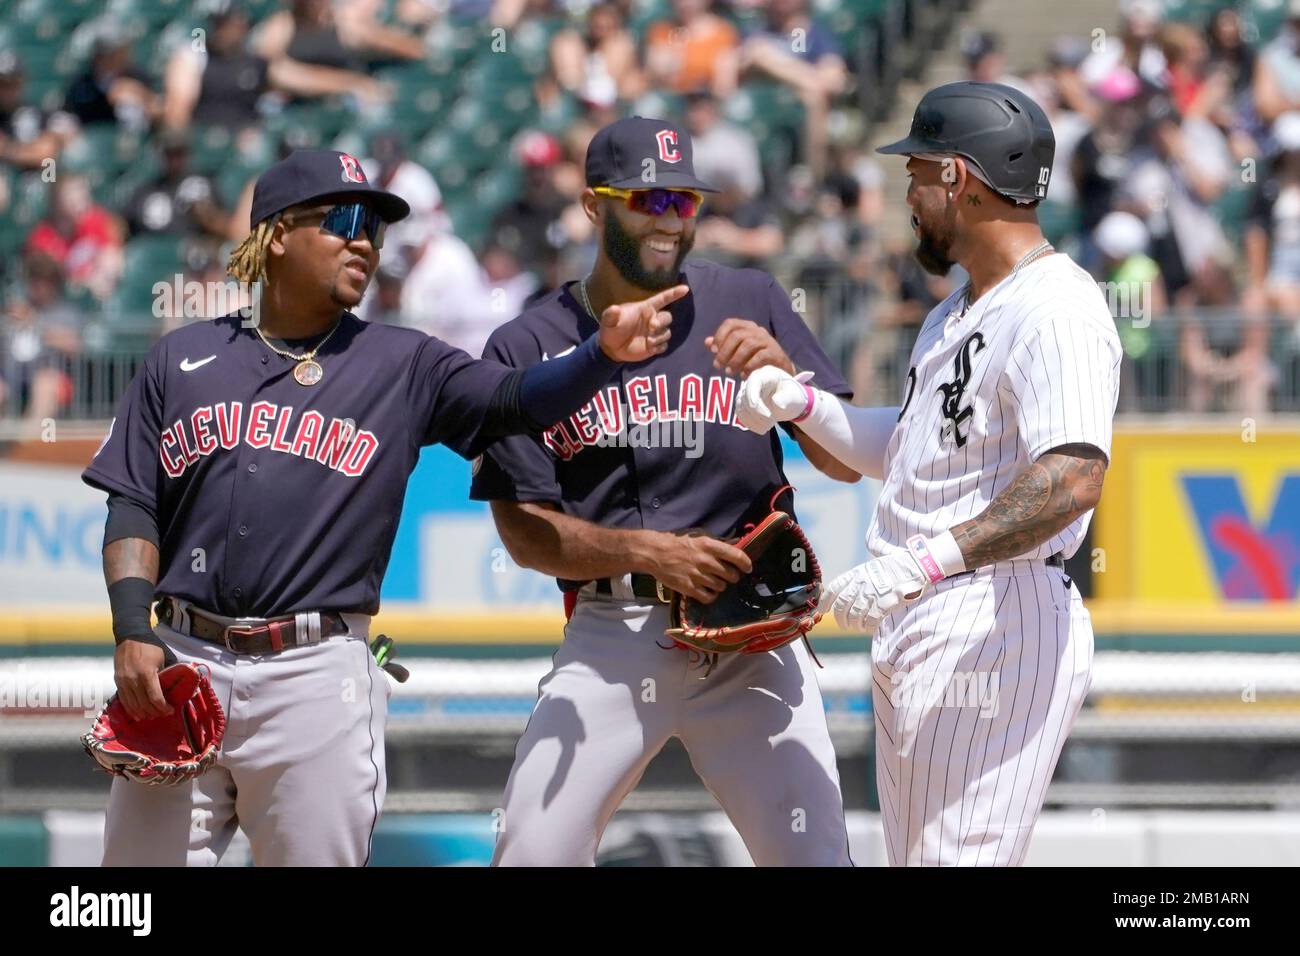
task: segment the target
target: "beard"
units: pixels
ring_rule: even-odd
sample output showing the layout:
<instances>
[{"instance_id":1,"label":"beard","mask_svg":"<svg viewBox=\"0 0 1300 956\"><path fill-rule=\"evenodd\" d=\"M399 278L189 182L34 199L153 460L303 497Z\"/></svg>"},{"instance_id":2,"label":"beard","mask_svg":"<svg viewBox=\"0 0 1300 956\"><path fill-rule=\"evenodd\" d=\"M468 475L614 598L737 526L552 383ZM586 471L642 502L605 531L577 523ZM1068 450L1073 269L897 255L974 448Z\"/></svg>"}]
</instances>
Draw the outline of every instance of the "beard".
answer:
<instances>
[{"instance_id":1,"label":"beard","mask_svg":"<svg viewBox=\"0 0 1300 956\"><path fill-rule=\"evenodd\" d=\"M640 241L624 229L613 214L607 216L604 231L603 242L606 253L625 281L638 288L656 292L676 285L682 263L694 245L693 230L689 235L685 230L678 236L679 250L671 267L655 270L647 270L642 264L640 256L641 248Z\"/></svg>"},{"instance_id":2,"label":"beard","mask_svg":"<svg viewBox=\"0 0 1300 956\"><path fill-rule=\"evenodd\" d=\"M921 223L919 230L920 236L918 246L914 253L915 258L927 273L938 276L946 276L955 263L950 256L953 239L950 223L945 223L931 230Z\"/></svg>"}]
</instances>

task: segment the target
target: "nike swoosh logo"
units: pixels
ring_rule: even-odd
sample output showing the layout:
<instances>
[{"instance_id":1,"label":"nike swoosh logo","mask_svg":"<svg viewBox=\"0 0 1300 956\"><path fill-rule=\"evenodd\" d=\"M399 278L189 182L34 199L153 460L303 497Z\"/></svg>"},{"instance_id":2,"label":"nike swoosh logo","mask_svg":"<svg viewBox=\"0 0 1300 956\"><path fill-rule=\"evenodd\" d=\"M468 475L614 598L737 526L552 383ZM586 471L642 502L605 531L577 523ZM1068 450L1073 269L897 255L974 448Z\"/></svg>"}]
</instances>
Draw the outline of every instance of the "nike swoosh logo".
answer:
<instances>
[{"instance_id":1,"label":"nike swoosh logo","mask_svg":"<svg viewBox=\"0 0 1300 956\"><path fill-rule=\"evenodd\" d=\"M181 371L186 372L194 371L212 361L216 358L215 354L195 362L190 362L187 356L179 365Z\"/></svg>"},{"instance_id":2,"label":"nike swoosh logo","mask_svg":"<svg viewBox=\"0 0 1300 956\"><path fill-rule=\"evenodd\" d=\"M576 349L576 344L575 346L571 346L564 350L559 352L554 356L550 356L544 351L542 355L542 361L544 362L549 360L552 358L559 358L569 354Z\"/></svg>"}]
</instances>

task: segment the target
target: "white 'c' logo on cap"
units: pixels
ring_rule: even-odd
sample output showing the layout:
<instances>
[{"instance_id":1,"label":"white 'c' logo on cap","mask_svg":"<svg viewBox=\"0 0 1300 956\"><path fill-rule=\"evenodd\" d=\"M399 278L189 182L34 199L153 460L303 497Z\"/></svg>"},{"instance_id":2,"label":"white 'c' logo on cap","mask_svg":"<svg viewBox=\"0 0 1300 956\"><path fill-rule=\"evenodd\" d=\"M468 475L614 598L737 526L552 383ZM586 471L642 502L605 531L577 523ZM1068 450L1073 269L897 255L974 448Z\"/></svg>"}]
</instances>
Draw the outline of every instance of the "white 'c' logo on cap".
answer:
<instances>
[{"instance_id":1,"label":"white 'c' logo on cap","mask_svg":"<svg viewBox=\"0 0 1300 956\"><path fill-rule=\"evenodd\" d=\"M671 129L663 129L656 134L660 159L669 163L678 163L682 157L681 152L677 149L678 135L676 131Z\"/></svg>"}]
</instances>

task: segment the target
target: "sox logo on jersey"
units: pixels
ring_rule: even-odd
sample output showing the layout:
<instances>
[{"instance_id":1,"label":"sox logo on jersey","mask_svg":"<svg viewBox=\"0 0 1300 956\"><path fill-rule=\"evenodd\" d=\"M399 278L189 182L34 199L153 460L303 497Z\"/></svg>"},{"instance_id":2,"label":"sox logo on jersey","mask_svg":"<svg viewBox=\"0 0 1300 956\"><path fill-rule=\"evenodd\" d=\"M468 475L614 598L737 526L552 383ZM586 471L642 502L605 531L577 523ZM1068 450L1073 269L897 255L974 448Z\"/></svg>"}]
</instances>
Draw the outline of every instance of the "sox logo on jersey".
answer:
<instances>
[{"instance_id":1,"label":"sox logo on jersey","mask_svg":"<svg viewBox=\"0 0 1300 956\"><path fill-rule=\"evenodd\" d=\"M963 408L961 404L971 376L971 362L973 355L984 349L985 345L984 335L976 331L963 343L954 361L954 377L951 382L939 384L937 390L943 397L941 407L946 420L941 427L941 441L954 441L958 447L964 447L967 441L966 435L962 433L962 427L973 414L973 405L968 404Z\"/></svg>"}]
</instances>

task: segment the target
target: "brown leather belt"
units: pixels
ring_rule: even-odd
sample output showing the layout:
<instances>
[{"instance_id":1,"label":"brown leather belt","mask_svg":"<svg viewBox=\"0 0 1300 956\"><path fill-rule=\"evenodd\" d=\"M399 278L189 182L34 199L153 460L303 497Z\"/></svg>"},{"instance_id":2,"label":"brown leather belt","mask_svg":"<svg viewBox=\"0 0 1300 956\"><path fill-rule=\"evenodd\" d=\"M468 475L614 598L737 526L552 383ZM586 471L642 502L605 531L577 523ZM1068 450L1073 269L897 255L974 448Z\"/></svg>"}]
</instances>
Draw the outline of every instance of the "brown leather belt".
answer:
<instances>
[{"instance_id":1,"label":"brown leather belt","mask_svg":"<svg viewBox=\"0 0 1300 956\"><path fill-rule=\"evenodd\" d=\"M299 630L294 616L267 619L257 624L227 624L228 619L209 614L190 603L187 610L189 620L188 635L220 645L237 654L260 654L275 653L291 648L316 643L332 637L349 633L349 629L341 614L334 612L320 612L320 641L312 641L307 633ZM159 620L173 627L180 616L173 598L165 597L160 600L158 607Z\"/></svg>"}]
</instances>

